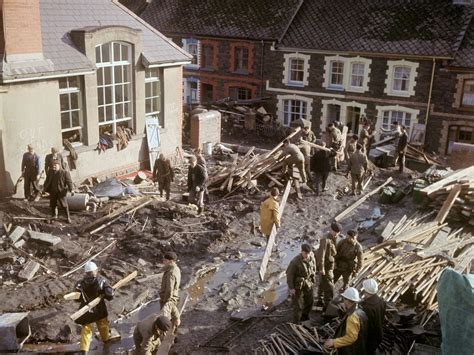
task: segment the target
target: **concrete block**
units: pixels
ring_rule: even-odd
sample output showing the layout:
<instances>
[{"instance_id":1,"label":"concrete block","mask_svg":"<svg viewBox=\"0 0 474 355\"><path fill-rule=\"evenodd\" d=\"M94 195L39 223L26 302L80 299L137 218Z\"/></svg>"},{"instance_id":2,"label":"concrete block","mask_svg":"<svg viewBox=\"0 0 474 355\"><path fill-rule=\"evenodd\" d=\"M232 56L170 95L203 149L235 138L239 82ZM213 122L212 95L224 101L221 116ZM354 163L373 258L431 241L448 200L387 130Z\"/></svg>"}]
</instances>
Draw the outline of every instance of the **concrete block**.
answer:
<instances>
[{"instance_id":1,"label":"concrete block","mask_svg":"<svg viewBox=\"0 0 474 355\"><path fill-rule=\"evenodd\" d=\"M15 255L13 251L12 250L8 250L6 251L0 252L0 262L3 263L14 262L15 260Z\"/></svg>"},{"instance_id":2,"label":"concrete block","mask_svg":"<svg viewBox=\"0 0 474 355\"><path fill-rule=\"evenodd\" d=\"M23 247L23 245L27 242L23 239L18 240L15 244L14 242L14 246L17 248L19 248Z\"/></svg>"},{"instance_id":3,"label":"concrete block","mask_svg":"<svg viewBox=\"0 0 474 355\"><path fill-rule=\"evenodd\" d=\"M53 246L61 242L61 238L54 236L50 234L42 233L33 231L29 231L30 238L33 240L45 243Z\"/></svg>"},{"instance_id":4,"label":"concrete block","mask_svg":"<svg viewBox=\"0 0 474 355\"><path fill-rule=\"evenodd\" d=\"M39 263L36 262L32 260L29 260L25 265L23 269L19 272L18 276L20 280L25 281L31 280L35 275L39 269L40 267Z\"/></svg>"},{"instance_id":5,"label":"concrete block","mask_svg":"<svg viewBox=\"0 0 474 355\"><path fill-rule=\"evenodd\" d=\"M18 350L22 348L22 344L28 339L31 334L31 331L28 319L28 313L26 312L24 313L7 313L0 315L0 351L13 351Z\"/></svg>"},{"instance_id":6,"label":"concrete block","mask_svg":"<svg viewBox=\"0 0 474 355\"><path fill-rule=\"evenodd\" d=\"M22 226L17 226L13 232L11 233L9 237L13 244L14 243L18 241L18 239L20 239L21 238L25 231L25 228L21 227Z\"/></svg>"}]
</instances>

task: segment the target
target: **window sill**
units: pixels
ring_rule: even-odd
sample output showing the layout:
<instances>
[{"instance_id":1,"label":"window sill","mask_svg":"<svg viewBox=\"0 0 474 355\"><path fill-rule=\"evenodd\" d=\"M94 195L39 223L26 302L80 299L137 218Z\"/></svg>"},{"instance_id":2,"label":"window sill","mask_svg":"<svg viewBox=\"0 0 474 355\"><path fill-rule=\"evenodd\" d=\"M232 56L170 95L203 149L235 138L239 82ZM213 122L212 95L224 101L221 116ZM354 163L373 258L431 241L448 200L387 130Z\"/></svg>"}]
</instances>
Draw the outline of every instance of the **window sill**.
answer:
<instances>
[{"instance_id":1,"label":"window sill","mask_svg":"<svg viewBox=\"0 0 474 355\"><path fill-rule=\"evenodd\" d=\"M201 67L200 69L201 71L210 72L214 72L215 70L214 68L210 67Z\"/></svg>"},{"instance_id":2,"label":"window sill","mask_svg":"<svg viewBox=\"0 0 474 355\"><path fill-rule=\"evenodd\" d=\"M74 146L74 148L77 154L93 151L97 149L97 144L93 145L86 145L82 144L78 146ZM130 141L136 141L141 140L146 137L146 133L139 133L141 134L137 134L133 135ZM65 149L64 149L62 153L63 157L66 157L70 155L69 151ZM114 146L115 147L116 146L118 142L117 140L113 140ZM160 132L166 132L165 129L160 128Z\"/></svg>"},{"instance_id":3,"label":"window sill","mask_svg":"<svg viewBox=\"0 0 474 355\"><path fill-rule=\"evenodd\" d=\"M250 73L249 71L245 70L234 70L233 72L234 74L245 75L249 75Z\"/></svg>"},{"instance_id":4,"label":"window sill","mask_svg":"<svg viewBox=\"0 0 474 355\"><path fill-rule=\"evenodd\" d=\"M354 87L350 87L346 89L347 92L362 93L364 93L368 91L367 89L363 88Z\"/></svg>"},{"instance_id":5,"label":"window sill","mask_svg":"<svg viewBox=\"0 0 474 355\"><path fill-rule=\"evenodd\" d=\"M199 65L187 64L189 65L184 65L184 68L190 70L199 70L200 68L200 66Z\"/></svg>"},{"instance_id":6,"label":"window sill","mask_svg":"<svg viewBox=\"0 0 474 355\"><path fill-rule=\"evenodd\" d=\"M391 91L393 92L389 92L386 94L390 96L401 97L408 98L414 95L408 92L395 92Z\"/></svg>"},{"instance_id":7,"label":"window sill","mask_svg":"<svg viewBox=\"0 0 474 355\"><path fill-rule=\"evenodd\" d=\"M286 86L294 87L298 87L302 88L305 87L304 83L300 82L302 83L298 82L289 82L285 84L287 85Z\"/></svg>"},{"instance_id":8,"label":"window sill","mask_svg":"<svg viewBox=\"0 0 474 355\"><path fill-rule=\"evenodd\" d=\"M344 91L344 88L342 87L329 86L325 88L328 90L337 91L343 92L341 91Z\"/></svg>"}]
</instances>

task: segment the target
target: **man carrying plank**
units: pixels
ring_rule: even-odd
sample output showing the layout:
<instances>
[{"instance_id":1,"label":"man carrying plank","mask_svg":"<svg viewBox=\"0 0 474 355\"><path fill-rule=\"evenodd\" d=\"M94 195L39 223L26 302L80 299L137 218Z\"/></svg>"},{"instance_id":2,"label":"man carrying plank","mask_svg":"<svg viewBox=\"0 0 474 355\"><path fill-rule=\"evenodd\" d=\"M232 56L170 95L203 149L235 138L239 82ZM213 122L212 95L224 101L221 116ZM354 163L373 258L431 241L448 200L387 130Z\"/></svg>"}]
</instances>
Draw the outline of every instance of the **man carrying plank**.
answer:
<instances>
[{"instance_id":1,"label":"man carrying plank","mask_svg":"<svg viewBox=\"0 0 474 355\"><path fill-rule=\"evenodd\" d=\"M87 353L89 349L93 333L93 323L96 324L102 340L105 344L109 339L109 331L108 314L106 305L104 299L111 301L114 295L114 291L108 282L104 277L98 275L98 267L94 262L90 261L84 265L85 277L76 283L75 290L81 294L79 300L81 308L85 306L98 297L102 297L98 305L92 308L74 321L82 326L80 342L80 349L82 353Z\"/></svg>"}]
</instances>

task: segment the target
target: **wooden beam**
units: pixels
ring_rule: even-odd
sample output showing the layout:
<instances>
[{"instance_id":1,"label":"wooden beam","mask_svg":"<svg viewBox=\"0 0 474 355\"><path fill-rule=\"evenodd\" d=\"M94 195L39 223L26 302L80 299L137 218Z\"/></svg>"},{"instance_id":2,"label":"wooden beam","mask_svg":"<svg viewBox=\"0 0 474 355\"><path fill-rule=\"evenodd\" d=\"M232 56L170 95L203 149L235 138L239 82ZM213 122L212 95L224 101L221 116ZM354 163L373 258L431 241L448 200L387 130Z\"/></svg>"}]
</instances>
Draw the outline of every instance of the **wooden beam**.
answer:
<instances>
[{"instance_id":1,"label":"wooden beam","mask_svg":"<svg viewBox=\"0 0 474 355\"><path fill-rule=\"evenodd\" d=\"M279 181L273 177L268 173L265 173L265 176L272 181L277 185L280 187L284 187L284 184L283 184Z\"/></svg>"},{"instance_id":2,"label":"wooden beam","mask_svg":"<svg viewBox=\"0 0 474 355\"><path fill-rule=\"evenodd\" d=\"M287 139L290 139L296 135L301 129L301 127L297 127L295 130L282 141L274 148L268 153L265 156L265 158L267 158L272 155L276 152L283 146L283 142Z\"/></svg>"},{"instance_id":3,"label":"wooden beam","mask_svg":"<svg viewBox=\"0 0 474 355\"><path fill-rule=\"evenodd\" d=\"M474 166L465 169L459 170L452 174L420 190L420 192L429 195L433 194L434 192L455 181L460 180L465 177L470 176L474 176Z\"/></svg>"},{"instance_id":4,"label":"wooden beam","mask_svg":"<svg viewBox=\"0 0 474 355\"><path fill-rule=\"evenodd\" d=\"M266 271L270 256L274 245L277 232L275 225L273 225L271 233L268 239L263 258L261 263L259 272L261 280L263 281L265 276ZM291 188L291 180L287 182L281 202L279 208L280 215L280 219L282 218L284 210Z\"/></svg>"},{"instance_id":5,"label":"wooden beam","mask_svg":"<svg viewBox=\"0 0 474 355\"><path fill-rule=\"evenodd\" d=\"M363 203L371 196L375 194L384 187L390 183L393 179L392 177L389 177L383 184L378 187L362 197L353 204L348 208L335 217L335 221L339 222L343 219L351 212L361 205Z\"/></svg>"},{"instance_id":6,"label":"wooden beam","mask_svg":"<svg viewBox=\"0 0 474 355\"><path fill-rule=\"evenodd\" d=\"M458 184L454 186L454 187L449 194L438 214L436 218L436 221L441 224L444 223L444 222L448 215L457 198L461 191L461 186Z\"/></svg>"}]
</instances>

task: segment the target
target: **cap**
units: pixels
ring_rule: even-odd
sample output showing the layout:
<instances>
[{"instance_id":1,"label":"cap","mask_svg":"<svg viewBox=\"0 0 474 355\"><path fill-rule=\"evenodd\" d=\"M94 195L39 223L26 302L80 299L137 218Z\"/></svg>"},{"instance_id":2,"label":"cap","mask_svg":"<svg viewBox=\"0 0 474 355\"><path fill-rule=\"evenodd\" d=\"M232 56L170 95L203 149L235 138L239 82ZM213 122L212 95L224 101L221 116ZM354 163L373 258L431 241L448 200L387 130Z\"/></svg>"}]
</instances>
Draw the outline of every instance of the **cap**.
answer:
<instances>
[{"instance_id":1,"label":"cap","mask_svg":"<svg viewBox=\"0 0 474 355\"><path fill-rule=\"evenodd\" d=\"M157 318L154 323L155 327L163 331L167 331L171 329L172 325L170 319L164 316L161 316Z\"/></svg>"},{"instance_id":2,"label":"cap","mask_svg":"<svg viewBox=\"0 0 474 355\"><path fill-rule=\"evenodd\" d=\"M30 150L34 149L33 145L32 144L28 144L27 147L28 150L32 149Z\"/></svg>"},{"instance_id":3,"label":"cap","mask_svg":"<svg viewBox=\"0 0 474 355\"><path fill-rule=\"evenodd\" d=\"M331 229L336 232L338 232L338 233L342 231L342 225L338 222L334 222L332 223L331 224Z\"/></svg>"},{"instance_id":4,"label":"cap","mask_svg":"<svg viewBox=\"0 0 474 355\"><path fill-rule=\"evenodd\" d=\"M355 289L356 288L350 287L346 289L341 296L344 298L354 302L360 302L359 292Z\"/></svg>"},{"instance_id":5,"label":"cap","mask_svg":"<svg viewBox=\"0 0 474 355\"><path fill-rule=\"evenodd\" d=\"M171 260L175 260L173 261L177 260L177 254L171 251L170 252L166 252L164 255L164 259Z\"/></svg>"},{"instance_id":6,"label":"cap","mask_svg":"<svg viewBox=\"0 0 474 355\"><path fill-rule=\"evenodd\" d=\"M86 263L84 267L84 271L86 272L90 272L95 271L99 268L97 266L94 262L90 261Z\"/></svg>"},{"instance_id":7,"label":"cap","mask_svg":"<svg viewBox=\"0 0 474 355\"><path fill-rule=\"evenodd\" d=\"M353 237L357 237L358 234L357 231L353 230L349 230L347 233L348 236Z\"/></svg>"},{"instance_id":8,"label":"cap","mask_svg":"<svg viewBox=\"0 0 474 355\"><path fill-rule=\"evenodd\" d=\"M310 253L312 249L310 245L306 243L304 244L302 244L301 249L301 251L309 253L309 251Z\"/></svg>"},{"instance_id":9,"label":"cap","mask_svg":"<svg viewBox=\"0 0 474 355\"><path fill-rule=\"evenodd\" d=\"M378 293L378 286L377 282L373 279L367 279L363 281L363 290L368 293L373 295Z\"/></svg>"},{"instance_id":10,"label":"cap","mask_svg":"<svg viewBox=\"0 0 474 355\"><path fill-rule=\"evenodd\" d=\"M56 165L56 164L60 165L60 161L56 159L55 159L51 161L51 166Z\"/></svg>"}]
</instances>

